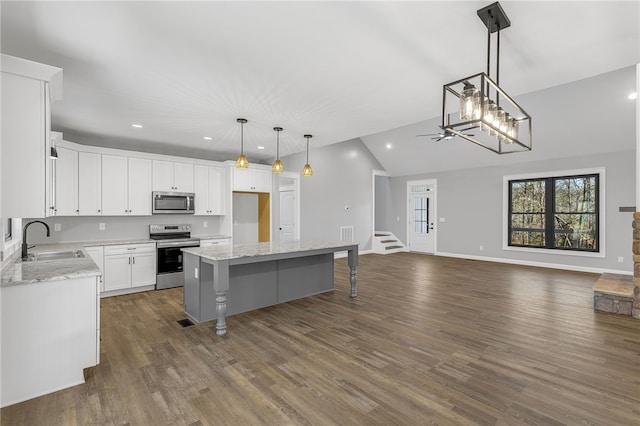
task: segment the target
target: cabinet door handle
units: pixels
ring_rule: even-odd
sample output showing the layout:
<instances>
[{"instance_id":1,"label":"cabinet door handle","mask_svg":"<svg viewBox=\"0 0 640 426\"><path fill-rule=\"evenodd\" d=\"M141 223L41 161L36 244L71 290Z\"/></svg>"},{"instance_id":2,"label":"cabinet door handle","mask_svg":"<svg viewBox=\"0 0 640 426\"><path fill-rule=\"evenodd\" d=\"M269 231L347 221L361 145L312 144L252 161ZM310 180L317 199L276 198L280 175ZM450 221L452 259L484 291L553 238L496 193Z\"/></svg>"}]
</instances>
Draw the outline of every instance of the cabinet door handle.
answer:
<instances>
[{"instance_id":1,"label":"cabinet door handle","mask_svg":"<svg viewBox=\"0 0 640 426\"><path fill-rule=\"evenodd\" d=\"M133 259L133 264L135 264L135 257L131 258Z\"/></svg>"},{"instance_id":2,"label":"cabinet door handle","mask_svg":"<svg viewBox=\"0 0 640 426\"><path fill-rule=\"evenodd\" d=\"M129 260L129 264L131 264L131 257L129 257L128 262Z\"/></svg>"}]
</instances>

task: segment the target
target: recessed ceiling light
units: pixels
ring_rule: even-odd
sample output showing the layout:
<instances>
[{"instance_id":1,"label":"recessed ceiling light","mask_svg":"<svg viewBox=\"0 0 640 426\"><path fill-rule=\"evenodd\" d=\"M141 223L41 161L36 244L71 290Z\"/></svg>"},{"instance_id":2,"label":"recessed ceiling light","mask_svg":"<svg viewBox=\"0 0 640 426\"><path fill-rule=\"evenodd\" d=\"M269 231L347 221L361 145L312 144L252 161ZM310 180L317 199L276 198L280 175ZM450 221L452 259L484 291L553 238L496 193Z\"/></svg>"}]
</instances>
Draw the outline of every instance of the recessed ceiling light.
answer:
<instances>
[{"instance_id":1,"label":"recessed ceiling light","mask_svg":"<svg viewBox=\"0 0 640 426\"><path fill-rule=\"evenodd\" d=\"M265 147L263 146L257 146L257 148L261 150L265 149Z\"/></svg>"},{"instance_id":2,"label":"recessed ceiling light","mask_svg":"<svg viewBox=\"0 0 640 426\"><path fill-rule=\"evenodd\" d=\"M633 100L637 99L637 92L633 92L628 95L628 99Z\"/></svg>"},{"instance_id":3,"label":"recessed ceiling light","mask_svg":"<svg viewBox=\"0 0 640 426\"><path fill-rule=\"evenodd\" d=\"M386 146L387 149L391 149L392 148L392 144L391 143L387 143Z\"/></svg>"},{"instance_id":4,"label":"recessed ceiling light","mask_svg":"<svg viewBox=\"0 0 640 426\"><path fill-rule=\"evenodd\" d=\"M137 128L143 128L143 125L139 124L132 124L132 127Z\"/></svg>"},{"instance_id":5,"label":"recessed ceiling light","mask_svg":"<svg viewBox=\"0 0 640 426\"><path fill-rule=\"evenodd\" d=\"M212 140L212 137L206 136L202 138L205 140Z\"/></svg>"}]
</instances>

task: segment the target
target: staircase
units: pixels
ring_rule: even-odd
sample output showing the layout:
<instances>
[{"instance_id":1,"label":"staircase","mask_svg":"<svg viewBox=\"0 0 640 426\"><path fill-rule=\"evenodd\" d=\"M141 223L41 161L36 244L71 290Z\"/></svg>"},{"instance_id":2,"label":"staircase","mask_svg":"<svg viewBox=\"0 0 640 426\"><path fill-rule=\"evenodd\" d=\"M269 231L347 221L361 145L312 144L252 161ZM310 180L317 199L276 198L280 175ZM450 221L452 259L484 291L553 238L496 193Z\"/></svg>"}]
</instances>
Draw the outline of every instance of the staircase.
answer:
<instances>
[{"instance_id":1,"label":"staircase","mask_svg":"<svg viewBox=\"0 0 640 426\"><path fill-rule=\"evenodd\" d=\"M396 236L392 233L387 231L375 231L374 236L372 247L373 252L377 254L387 254L400 252L404 252L408 251L402 242L398 240Z\"/></svg>"}]
</instances>

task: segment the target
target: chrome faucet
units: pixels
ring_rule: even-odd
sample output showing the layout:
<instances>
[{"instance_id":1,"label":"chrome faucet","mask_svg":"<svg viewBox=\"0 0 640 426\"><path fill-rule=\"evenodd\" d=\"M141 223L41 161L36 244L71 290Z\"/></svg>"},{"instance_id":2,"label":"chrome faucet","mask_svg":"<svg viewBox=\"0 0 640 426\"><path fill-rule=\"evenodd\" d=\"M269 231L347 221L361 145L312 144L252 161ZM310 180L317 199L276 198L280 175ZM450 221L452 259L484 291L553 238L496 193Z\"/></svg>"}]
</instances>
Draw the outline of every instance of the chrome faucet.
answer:
<instances>
[{"instance_id":1,"label":"chrome faucet","mask_svg":"<svg viewBox=\"0 0 640 426\"><path fill-rule=\"evenodd\" d=\"M28 253L27 234L27 230L30 225L36 223L40 223L44 225L46 229L46 236L49 237L50 235L50 229L48 225L44 222L37 220L36 221L32 221L26 224L23 229L22 244L22 260L26 260L27 258Z\"/></svg>"}]
</instances>

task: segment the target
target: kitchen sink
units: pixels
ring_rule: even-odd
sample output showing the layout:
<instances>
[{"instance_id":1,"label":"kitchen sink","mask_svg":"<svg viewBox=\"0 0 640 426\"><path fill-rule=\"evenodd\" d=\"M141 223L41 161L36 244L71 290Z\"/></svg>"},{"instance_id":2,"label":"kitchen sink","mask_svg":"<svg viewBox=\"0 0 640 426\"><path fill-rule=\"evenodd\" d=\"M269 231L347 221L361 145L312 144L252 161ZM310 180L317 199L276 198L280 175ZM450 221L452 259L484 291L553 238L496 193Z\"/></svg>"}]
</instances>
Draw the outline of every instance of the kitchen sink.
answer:
<instances>
[{"instance_id":1,"label":"kitchen sink","mask_svg":"<svg viewBox=\"0 0 640 426\"><path fill-rule=\"evenodd\" d=\"M35 253L30 253L24 261L31 262L53 260L60 260L78 258L85 258L84 254L82 250L72 250L68 251L53 252Z\"/></svg>"}]
</instances>

